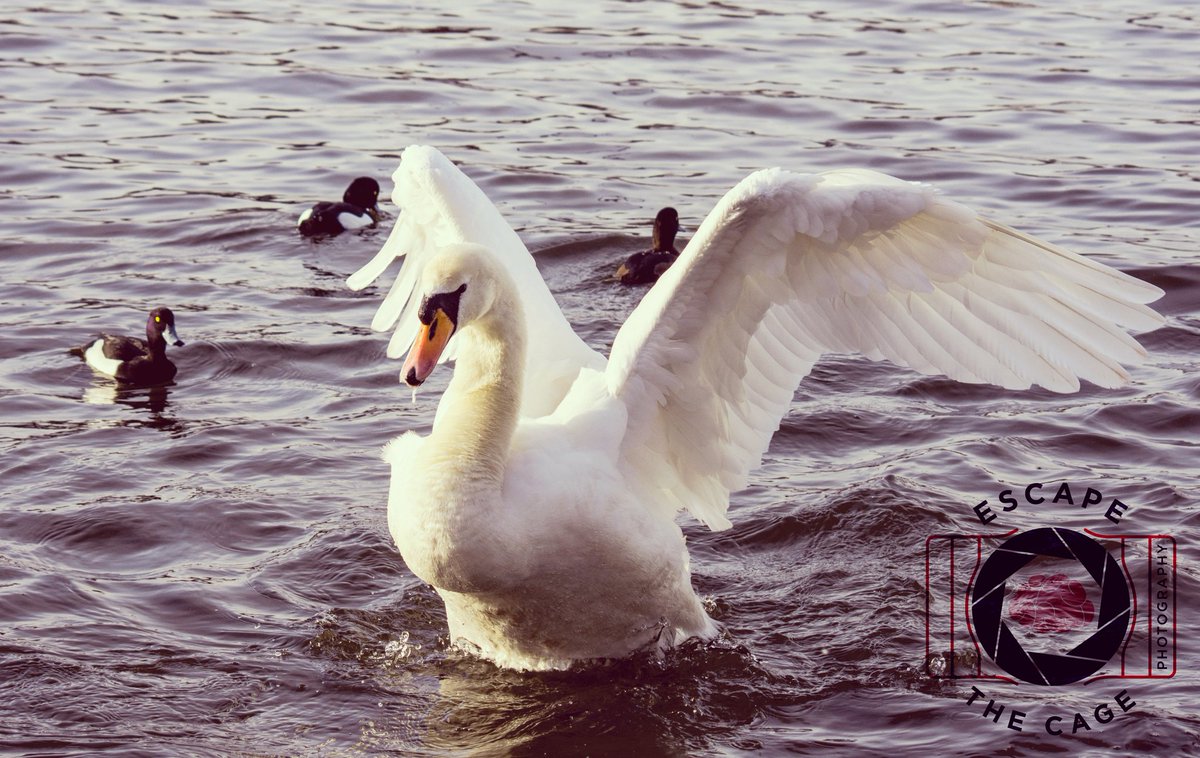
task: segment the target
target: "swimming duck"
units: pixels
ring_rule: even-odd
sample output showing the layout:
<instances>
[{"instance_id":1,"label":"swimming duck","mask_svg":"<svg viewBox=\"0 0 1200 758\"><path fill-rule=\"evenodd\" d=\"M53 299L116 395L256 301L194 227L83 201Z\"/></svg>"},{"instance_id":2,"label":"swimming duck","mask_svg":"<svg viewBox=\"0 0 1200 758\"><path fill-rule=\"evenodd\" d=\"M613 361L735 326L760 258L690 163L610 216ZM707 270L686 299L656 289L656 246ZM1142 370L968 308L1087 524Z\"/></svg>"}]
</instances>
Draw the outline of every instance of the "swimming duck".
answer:
<instances>
[{"instance_id":1,"label":"swimming duck","mask_svg":"<svg viewBox=\"0 0 1200 758\"><path fill-rule=\"evenodd\" d=\"M396 327L387 355L404 358L402 381L418 386L449 356L457 362L428 437L406 431L383 448L392 473L388 507L389 530L407 566L441 595L452 641L501 666L519 669L560 669L580 660L617 657L718 633L691 585L688 553L675 514L684 509L713 530L726 529L729 494L743 488L792 402L794 389L824 352L858 352L930 374L1017 390L1039 385L1056 392L1077 392L1082 378L1104 388L1123 385L1146 351L1125 331L1155 329L1163 319L1146 305L1163 294L1153 285L990 221L925 185L857 169L807 174L770 169L750 174L719 201L671 268L652 286L617 333L607 359L581 341L564 318L526 248L478 187L438 151L418 145L403 152L393 196L403 211L382 250L347 281L354 290L367 286L400 257L404 264L371 324L377 331Z\"/></svg>"},{"instance_id":2,"label":"swimming duck","mask_svg":"<svg viewBox=\"0 0 1200 758\"><path fill-rule=\"evenodd\" d=\"M342 202L320 202L304 212L298 220L298 228L302 236L335 235L347 230L352 230L374 225L379 219L379 212L377 204L380 187L377 181L369 177L359 177L354 179L344 193Z\"/></svg>"},{"instance_id":3,"label":"swimming duck","mask_svg":"<svg viewBox=\"0 0 1200 758\"><path fill-rule=\"evenodd\" d=\"M678 214L674 208L666 207L658 212L653 223L652 246L650 250L635 253L620 265L616 273L616 277L623 285L635 285L655 282L675 260L679 254L674 245L675 237L679 230Z\"/></svg>"},{"instance_id":4,"label":"swimming duck","mask_svg":"<svg viewBox=\"0 0 1200 758\"><path fill-rule=\"evenodd\" d=\"M178 348L185 344L176 334L174 314L168 307L157 307L150 312L146 327L146 340L130 337L101 334L93 341L70 351L83 358L91 368L124 383L142 385L164 384L172 381L178 369L166 356L166 347L168 342Z\"/></svg>"}]
</instances>

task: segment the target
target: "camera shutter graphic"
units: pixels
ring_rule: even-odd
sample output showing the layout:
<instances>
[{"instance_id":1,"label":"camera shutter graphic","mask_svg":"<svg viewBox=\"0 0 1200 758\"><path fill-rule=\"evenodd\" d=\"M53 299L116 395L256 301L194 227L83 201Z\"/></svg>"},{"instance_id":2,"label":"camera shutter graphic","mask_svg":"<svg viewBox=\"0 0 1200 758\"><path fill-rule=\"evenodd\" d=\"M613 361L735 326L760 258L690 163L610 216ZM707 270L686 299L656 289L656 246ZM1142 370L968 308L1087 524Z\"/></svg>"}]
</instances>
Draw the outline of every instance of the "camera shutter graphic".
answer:
<instances>
[{"instance_id":1,"label":"camera shutter graphic","mask_svg":"<svg viewBox=\"0 0 1200 758\"><path fill-rule=\"evenodd\" d=\"M942 534L926 538L926 673L937 678L989 679L1052 686L1103 678L1169 678L1175 675L1177 659L1176 646L1175 540L1170 535L1111 535L1050 527L992 535ZM1003 609L1010 577L1037 557L1078 562L1097 585L1092 589L1099 602L1090 637L1068 650L1039 650L1008 628Z\"/></svg>"}]
</instances>

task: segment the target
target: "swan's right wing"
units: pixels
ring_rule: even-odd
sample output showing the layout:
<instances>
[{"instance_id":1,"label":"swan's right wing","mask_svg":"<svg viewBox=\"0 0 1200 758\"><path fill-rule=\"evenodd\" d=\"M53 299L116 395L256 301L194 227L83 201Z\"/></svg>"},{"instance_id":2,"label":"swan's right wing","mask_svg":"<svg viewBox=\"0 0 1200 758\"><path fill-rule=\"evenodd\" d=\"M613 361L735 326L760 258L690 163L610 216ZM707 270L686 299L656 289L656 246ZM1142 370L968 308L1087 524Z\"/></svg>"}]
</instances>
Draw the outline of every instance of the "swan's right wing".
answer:
<instances>
[{"instance_id":1,"label":"swan's right wing","mask_svg":"<svg viewBox=\"0 0 1200 758\"><path fill-rule=\"evenodd\" d=\"M358 291L376 280L396 259L404 259L399 274L372 321L372 328L380 332L396 326L386 354L394 359L402 356L417 334L418 287L422 270L438 249L448 244L466 242L483 245L501 260L520 291L529 335L522 414L536 417L551 411L569 388L581 367L602 368L605 360L577 336L561 312L524 244L479 187L435 148L412 145L403 152L400 165L393 174L393 201L401 210L389 238L374 258L347 279L350 288ZM442 360L455 357L456 340L451 339Z\"/></svg>"},{"instance_id":2,"label":"swan's right wing","mask_svg":"<svg viewBox=\"0 0 1200 758\"><path fill-rule=\"evenodd\" d=\"M1157 287L985 220L927 187L861 169L803 176L775 169L753 174L728 193L711 212L677 262L648 293L616 336L606 374L610 393L623 401L630 417L620 452L625 470L659 499L688 510L712 528L725 528L729 492L743 487L790 405L797 384L823 352L858 352L930 374L1018 389L1037 384L1058 392L1076 391L1081 377L1104 387L1118 386L1130 378L1120 363L1138 363L1146 353L1119 325L1138 330L1157 328L1162 318L1144 305L1163 294Z\"/></svg>"}]
</instances>

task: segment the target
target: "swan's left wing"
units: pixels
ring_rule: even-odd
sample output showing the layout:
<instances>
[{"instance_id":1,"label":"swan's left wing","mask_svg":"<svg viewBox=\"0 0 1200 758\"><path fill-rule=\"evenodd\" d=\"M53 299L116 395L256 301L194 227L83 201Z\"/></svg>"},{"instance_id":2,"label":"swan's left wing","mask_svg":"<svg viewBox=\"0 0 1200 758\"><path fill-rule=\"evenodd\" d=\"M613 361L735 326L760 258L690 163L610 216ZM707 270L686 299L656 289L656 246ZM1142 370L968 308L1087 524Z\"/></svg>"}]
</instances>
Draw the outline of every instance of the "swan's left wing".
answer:
<instances>
[{"instance_id":1,"label":"swan's left wing","mask_svg":"<svg viewBox=\"0 0 1200 758\"><path fill-rule=\"evenodd\" d=\"M402 268L374 318L371 327L379 332L397 326L388 348L388 357L401 357L417 335L418 288L422 269L441 246L468 241L485 247L501 261L519 288L529 333L522 414L536 416L550 412L567 391L581 367L601 368L604 359L577 336L560 310L524 244L477 185L435 148L413 145L404 151L394 175L393 202L401 209L391 235L374 258L347 279L349 288L360 291L380 276L397 259L404 258ZM456 340L452 339L441 359L455 358Z\"/></svg>"},{"instance_id":2,"label":"swan's left wing","mask_svg":"<svg viewBox=\"0 0 1200 758\"><path fill-rule=\"evenodd\" d=\"M673 267L653 286L616 336L606 375L610 393L623 400L630 416L621 451L624 466L659 498L686 509L714 529L725 528L729 493L744 486L788 408L798 382L825 352L858 352L927 373L1021 390L1035 384L1060 392L1076 391L1082 378L1108 388L1130 379L1120 363L1138 363L1146 353L1119 325L1138 330L1157 328L1162 318L1144 305L1163 294L1157 287L980 218L972 211L924 186L862 169L803 176L774 169L750 175L719 202Z\"/></svg>"}]
</instances>

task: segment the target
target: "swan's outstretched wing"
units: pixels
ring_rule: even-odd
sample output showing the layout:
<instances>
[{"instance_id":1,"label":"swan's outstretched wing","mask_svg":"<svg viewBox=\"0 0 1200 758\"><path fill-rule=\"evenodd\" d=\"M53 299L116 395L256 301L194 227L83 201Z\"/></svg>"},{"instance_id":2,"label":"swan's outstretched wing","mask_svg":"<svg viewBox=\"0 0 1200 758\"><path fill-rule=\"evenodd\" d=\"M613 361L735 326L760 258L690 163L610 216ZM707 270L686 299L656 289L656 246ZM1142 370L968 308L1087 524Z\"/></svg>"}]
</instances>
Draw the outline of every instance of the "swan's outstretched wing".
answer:
<instances>
[{"instance_id":1,"label":"swan's outstretched wing","mask_svg":"<svg viewBox=\"0 0 1200 758\"><path fill-rule=\"evenodd\" d=\"M400 165L393 174L394 188L392 198L401 211L387 241L375 257L347 280L351 289L360 290L378 278L396 258L404 258L400 272L372 321L372 328L380 332L397 326L388 348L389 357L401 357L417 335L418 288L421 271L439 248L452 243L467 242L483 245L500 258L521 292L529 335L522 414L536 416L551 412L570 386L581 367L602 368L604 360L574 333L544 282L527 248L478 186L434 148L413 145L403 152ZM443 360L455 357L456 341L452 339L443 355Z\"/></svg>"},{"instance_id":2,"label":"swan's outstretched wing","mask_svg":"<svg viewBox=\"0 0 1200 758\"><path fill-rule=\"evenodd\" d=\"M1120 364L1138 362L1146 353L1120 326L1140 331L1157 327L1162 318L1144 305L1162 295L1159 289L1110 268L990 222L927 187L862 169L803 176L774 169L750 175L718 203L674 266L654 285L617 335L606 374L610 391L625 401L630 420L621 451L627 470L714 529L727 528L728 493L744 486L788 408L797 384L823 352L860 352L873 359L888 359L921 372L1020 389L1036 384L1061 393L1078 390L1080 378L1111 388L1130 378Z\"/></svg>"}]
</instances>

